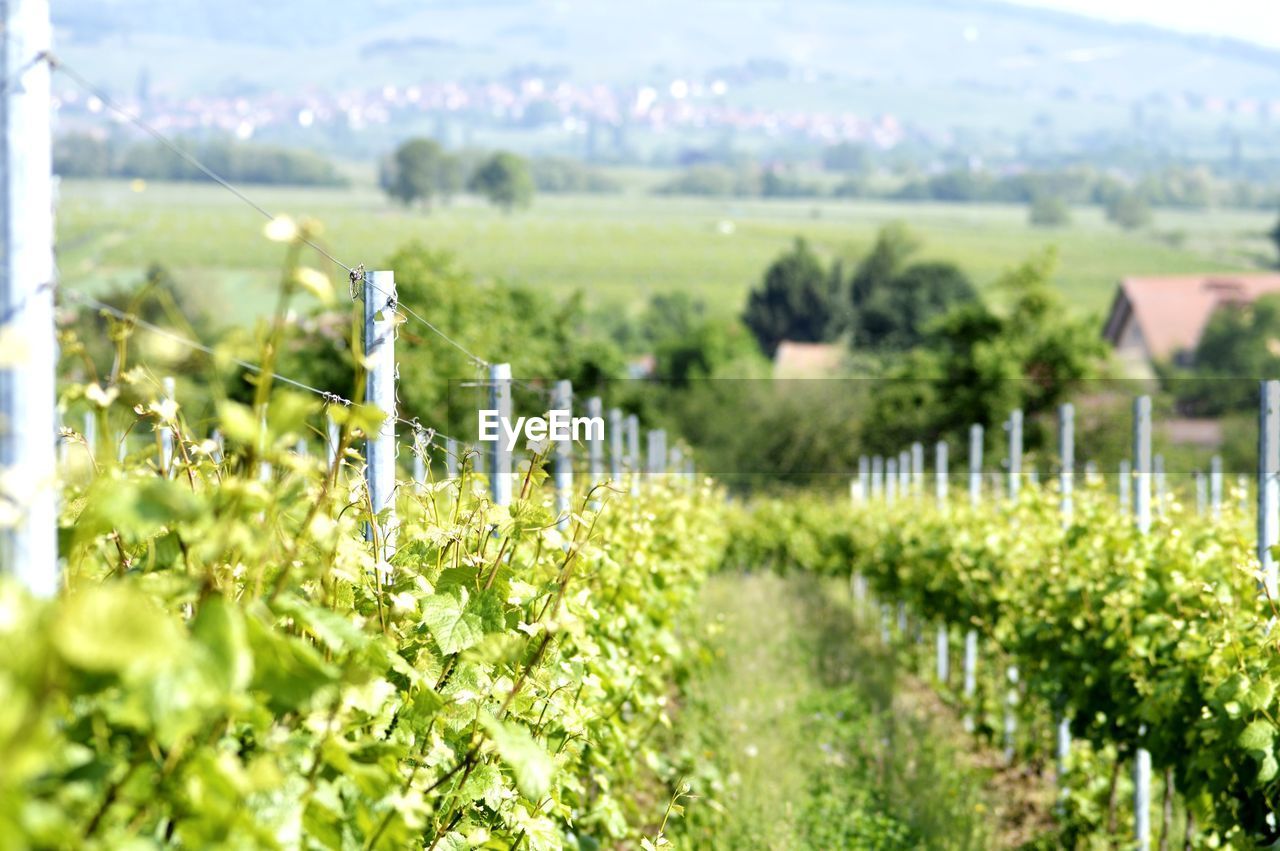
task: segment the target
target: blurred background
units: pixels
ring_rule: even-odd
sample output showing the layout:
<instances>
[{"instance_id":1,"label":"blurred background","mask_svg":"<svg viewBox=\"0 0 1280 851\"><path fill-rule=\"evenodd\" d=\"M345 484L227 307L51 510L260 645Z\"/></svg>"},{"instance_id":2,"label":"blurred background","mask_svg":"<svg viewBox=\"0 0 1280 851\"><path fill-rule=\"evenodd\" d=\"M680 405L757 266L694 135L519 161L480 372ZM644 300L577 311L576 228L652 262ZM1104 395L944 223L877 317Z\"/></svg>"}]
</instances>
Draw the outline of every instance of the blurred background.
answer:
<instances>
[{"instance_id":1,"label":"blurred background","mask_svg":"<svg viewBox=\"0 0 1280 851\"><path fill-rule=\"evenodd\" d=\"M1252 381L1280 371L1280 197L1280 10L1260 2L880 0L541 2L62 0L54 3L55 52L101 92L55 74L59 263L63 286L145 314L152 322L254 352L283 261L252 212L122 115L138 117L273 211L318 220L326 248L349 265L395 269L402 300L466 345L532 379L565 377L686 436L715 473L842 487L860 452L895 452L907 441L961 436L971 421L986 424L993 446L1009 409L1027 410L1031 451L1047 449L1039 422L1067 397L1083 400L1085 444L1108 470L1127 445L1127 382L1155 383L1163 426L1157 442L1172 472L1201 468L1215 451L1243 471L1253 464ZM350 386L349 307L340 302L301 309L280 371L323 387ZM459 351L407 327L400 353L405 409L439 422L449 418L450 386L475 375ZM151 342L179 375L186 410L198 414L209 378L200 356ZM108 341L97 351L69 353L69 379L111 360ZM74 310L62 322L83 332L102 318ZM311 261L345 290L345 272L316 257Z\"/></svg>"}]
</instances>

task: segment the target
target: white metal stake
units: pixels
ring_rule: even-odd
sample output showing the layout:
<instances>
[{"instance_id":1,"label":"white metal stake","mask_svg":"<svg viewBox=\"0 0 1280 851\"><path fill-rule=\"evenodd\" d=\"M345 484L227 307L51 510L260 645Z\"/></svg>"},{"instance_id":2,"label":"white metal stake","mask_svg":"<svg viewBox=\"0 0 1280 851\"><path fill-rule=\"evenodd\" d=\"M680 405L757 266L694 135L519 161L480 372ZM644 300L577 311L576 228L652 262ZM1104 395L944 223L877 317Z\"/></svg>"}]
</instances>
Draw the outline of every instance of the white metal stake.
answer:
<instances>
[{"instance_id":1,"label":"white metal stake","mask_svg":"<svg viewBox=\"0 0 1280 851\"><path fill-rule=\"evenodd\" d=\"M456 439L450 437L445 440L445 458L446 476L448 480L453 480L458 477L460 464L459 457L460 447Z\"/></svg>"},{"instance_id":2,"label":"white metal stake","mask_svg":"<svg viewBox=\"0 0 1280 851\"><path fill-rule=\"evenodd\" d=\"M949 639L947 626L944 622L937 626L936 643L936 675L939 682L945 686L949 679L949 669L950 665L949 652Z\"/></svg>"},{"instance_id":3,"label":"white metal stake","mask_svg":"<svg viewBox=\"0 0 1280 851\"><path fill-rule=\"evenodd\" d=\"M1150 529L1152 517L1152 477L1153 461L1151 449L1151 397L1143 395L1136 398L1134 404L1133 438L1134 476L1134 512L1136 525L1142 534L1147 534Z\"/></svg>"},{"instance_id":4,"label":"white metal stake","mask_svg":"<svg viewBox=\"0 0 1280 851\"><path fill-rule=\"evenodd\" d=\"M1008 431L1008 496L1011 501L1017 501L1020 492L1023 445L1023 413L1019 408L1011 412L1007 425Z\"/></svg>"},{"instance_id":5,"label":"white metal stake","mask_svg":"<svg viewBox=\"0 0 1280 851\"><path fill-rule=\"evenodd\" d=\"M490 442L488 453L489 457L488 473L491 496L495 504L505 506L510 504L512 493L511 473L512 469L511 451L503 440L499 439ZM489 408L497 412L502 421L510 422L512 411L511 388L511 369L508 363L490 365Z\"/></svg>"},{"instance_id":6,"label":"white metal stake","mask_svg":"<svg viewBox=\"0 0 1280 851\"><path fill-rule=\"evenodd\" d=\"M898 460L898 493L902 498L906 498L910 495L912 490L911 475L911 459L909 450L904 450L899 453Z\"/></svg>"},{"instance_id":7,"label":"white metal stake","mask_svg":"<svg viewBox=\"0 0 1280 851\"><path fill-rule=\"evenodd\" d=\"M174 456L174 436L173 429L167 425L162 425L160 429L161 473L168 478L174 478L175 473ZM162 379L163 394L165 401L172 401L175 397L175 379L169 375Z\"/></svg>"},{"instance_id":8,"label":"white metal stake","mask_svg":"<svg viewBox=\"0 0 1280 851\"><path fill-rule=\"evenodd\" d=\"M1015 711L1018 701L1018 693L1019 671L1015 665L1009 665L1006 671L1008 683L1005 702L1004 723L1004 740L1005 750L1004 755L1007 762L1012 763L1016 752L1016 743L1015 739L1017 726Z\"/></svg>"},{"instance_id":9,"label":"white metal stake","mask_svg":"<svg viewBox=\"0 0 1280 851\"><path fill-rule=\"evenodd\" d=\"M427 467L426 458L428 449L423 430L415 427L413 437L413 480L419 492L425 492Z\"/></svg>"},{"instance_id":10,"label":"white metal stake","mask_svg":"<svg viewBox=\"0 0 1280 851\"><path fill-rule=\"evenodd\" d=\"M945 441L938 441L935 446L935 497L940 509L945 509L948 497L949 471L948 446Z\"/></svg>"},{"instance_id":11,"label":"white metal stake","mask_svg":"<svg viewBox=\"0 0 1280 851\"><path fill-rule=\"evenodd\" d=\"M1221 456L1216 455L1211 458L1210 475L1210 502L1212 515L1215 520L1220 519L1222 507L1223 491L1223 466Z\"/></svg>"},{"instance_id":12,"label":"white metal stake","mask_svg":"<svg viewBox=\"0 0 1280 851\"><path fill-rule=\"evenodd\" d=\"M553 441L552 446L554 466L553 473L555 496L555 508L558 519L557 526L562 533L568 531L570 527L569 513L571 509L573 490L572 441ZM552 410L564 412L569 422L572 422L572 386L569 380L559 380L554 384L552 394Z\"/></svg>"},{"instance_id":13,"label":"white metal stake","mask_svg":"<svg viewBox=\"0 0 1280 851\"><path fill-rule=\"evenodd\" d=\"M919 496L923 493L925 476L924 467L924 448L922 442L914 442L911 447L911 470L912 476L911 489L913 496Z\"/></svg>"},{"instance_id":14,"label":"white metal stake","mask_svg":"<svg viewBox=\"0 0 1280 851\"><path fill-rule=\"evenodd\" d=\"M585 438L588 454L588 487L594 487L605 480L604 467L604 444L605 438L603 434L604 421L602 399L596 395L587 400L587 415L592 423L600 422L602 431L597 432L594 427L589 424Z\"/></svg>"},{"instance_id":15,"label":"white metal stake","mask_svg":"<svg viewBox=\"0 0 1280 851\"><path fill-rule=\"evenodd\" d=\"M885 496L886 502L890 504L894 503L897 495L898 477L898 463L897 459L891 457L886 462L886 485Z\"/></svg>"},{"instance_id":16,"label":"white metal stake","mask_svg":"<svg viewBox=\"0 0 1280 851\"><path fill-rule=\"evenodd\" d=\"M333 418L331 413L326 413L326 458L328 469L332 470L337 460L339 446L341 438L339 425Z\"/></svg>"},{"instance_id":17,"label":"white metal stake","mask_svg":"<svg viewBox=\"0 0 1280 851\"><path fill-rule=\"evenodd\" d=\"M623 472L624 419L621 410L617 408L610 408L608 412L609 471L611 480L617 482L621 480Z\"/></svg>"},{"instance_id":18,"label":"white metal stake","mask_svg":"<svg viewBox=\"0 0 1280 851\"><path fill-rule=\"evenodd\" d=\"M1132 477L1131 463L1129 459L1122 459L1119 463L1118 481L1120 509L1127 514L1132 511L1131 491Z\"/></svg>"},{"instance_id":19,"label":"white metal stake","mask_svg":"<svg viewBox=\"0 0 1280 851\"><path fill-rule=\"evenodd\" d=\"M660 474L663 464L662 456L661 435L659 430L652 429L647 432L646 442L646 471L648 480L652 481Z\"/></svg>"},{"instance_id":20,"label":"white metal stake","mask_svg":"<svg viewBox=\"0 0 1280 851\"><path fill-rule=\"evenodd\" d=\"M976 693L976 672L978 652L978 637L975 629L966 630L963 663L963 694L965 698L966 710L963 721L965 730L971 732L976 728L971 712L972 701Z\"/></svg>"},{"instance_id":21,"label":"white metal stake","mask_svg":"<svg viewBox=\"0 0 1280 851\"><path fill-rule=\"evenodd\" d=\"M873 498L879 499L885 494L885 459L881 456L877 455L872 458L871 465L871 494Z\"/></svg>"},{"instance_id":22,"label":"white metal stake","mask_svg":"<svg viewBox=\"0 0 1280 851\"><path fill-rule=\"evenodd\" d=\"M633 496L639 492L639 483L641 471L640 466L641 460L640 451L639 420L637 414L629 414L626 420L627 451L625 468L630 478L630 491Z\"/></svg>"},{"instance_id":23,"label":"white metal stake","mask_svg":"<svg viewBox=\"0 0 1280 851\"><path fill-rule=\"evenodd\" d=\"M396 331L396 286L393 271L371 271L364 274L364 354L367 370L365 402L381 411L384 416L377 430L366 437L366 478L373 515L371 527L367 531L370 539L381 541L381 552L376 554L380 562L389 562L394 553L397 528L394 507L396 464L396 367L394 346ZM377 539L372 524L378 524Z\"/></svg>"},{"instance_id":24,"label":"white metal stake","mask_svg":"<svg viewBox=\"0 0 1280 851\"><path fill-rule=\"evenodd\" d=\"M975 424L970 427L969 442L969 499L971 506L975 507L980 503L982 491L983 427L979 424Z\"/></svg>"},{"instance_id":25,"label":"white metal stake","mask_svg":"<svg viewBox=\"0 0 1280 851\"><path fill-rule=\"evenodd\" d=\"M870 479L871 475L870 466L870 459L865 455L859 456L858 465L857 492L859 500L864 503L867 502L870 496Z\"/></svg>"},{"instance_id":26,"label":"white metal stake","mask_svg":"<svg viewBox=\"0 0 1280 851\"><path fill-rule=\"evenodd\" d=\"M1151 398L1143 394L1134 400L1133 439L1133 453L1135 470L1134 485L1134 505L1135 523L1140 534L1145 535L1149 533L1152 519L1152 474L1153 470L1152 441ZM1134 770L1134 790L1135 840L1138 851L1147 851L1150 846L1150 814L1151 770L1150 753L1140 745L1135 753ZM1140 727L1139 736L1145 735L1145 727Z\"/></svg>"},{"instance_id":27,"label":"white metal stake","mask_svg":"<svg viewBox=\"0 0 1280 851\"><path fill-rule=\"evenodd\" d=\"M1072 739L1069 717L1064 712L1056 723L1056 732L1055 753L1057 765L1057 777L1060 793L1065 793L1067 788L1065 779L1070 768L1070 762Z\"/></svg>"},{"instance_id":28,"label":"white metal stake","mask_svg":"<svg viewBox=\"0 0 1280 851\"><path fill-rule=\"evenodd\" d=\"M53 597L59 586L57 531L57 453L58 429L55 394L57 353L54 322L53 195L52 184L50 66L42 58L50 50L51 30L48 0L3 0L0 4L4 85L0 95L0 134L4 148L0 163L0 248L0 332L9 337L10 350L24 355L0 368L0 467L6 487L0 498L21 510L0 534L0 569L10 570L19 582L38 597Z\"/></svg>"},{"instance_id":29,"label":"white metal stake","mask_svg":"<svg viewBox=\"0 0 1280 851\"><path fill-rule=\"evenodd\" d=\"M1135 754L1134 773L1135 838L1137 851L1147 851L1150 846L1150 803L1151 761L1150 753L1145 748L1139 748Z\"/></svg>"},{"instance_id":30,"label":"white metal stake","mask_svg":"<svg viewBox=\"0 0 1280 851\"><path fill-rule=\"evenodd\" d=\"M1257 555L1260 566L1259 585L1272 600L1276 595L1276 562L1271 552L1280 539L1280 381L1269 380L1261 382L1260 395L1258 438L1257 522Z\"/></svg>"},{"instance_id":31,"label":"white metal stake","mask_svg":"<svg viewBox=\"0 0 1280 851\"><path fill-rule=\"evenodd\" d=\"M1060 473L1059 477L1060 509L1064 527L1069 526L1073 515L1073 495L1075 456L1074 447L1074 406L1068 402L1059 406L1059 445ZM1066 706L1060 707L1056 728L1056 747L1057 775L1060 793L1066 791L1065 778L1069 766L1071 743L1071 730Z\"/></svg>"},{"instance_id":32,"label":"white metal stake","mask_svg":"<svg viewBox=\"0 0 1280 851\"><path fill-rule=\"evenodd\" d=\"M935 446L935 497L940 511L946 511L948 483L948 447L945 441L938 441ZM949 631L945 619L937 628L936 645L936 672L939 682L944 685L948 682L950 666Z\"/></svg>"}]
</instances>

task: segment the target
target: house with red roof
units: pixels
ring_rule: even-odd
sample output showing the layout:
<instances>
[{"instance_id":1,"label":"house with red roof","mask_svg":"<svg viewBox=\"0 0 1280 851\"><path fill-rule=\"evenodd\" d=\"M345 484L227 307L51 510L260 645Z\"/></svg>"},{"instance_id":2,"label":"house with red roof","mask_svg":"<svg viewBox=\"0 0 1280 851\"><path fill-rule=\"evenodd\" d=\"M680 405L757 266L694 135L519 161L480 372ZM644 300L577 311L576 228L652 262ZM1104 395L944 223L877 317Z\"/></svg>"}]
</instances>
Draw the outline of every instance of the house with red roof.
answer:
<instances>
[{"instance_id":1,"label":"house with red roof","mask_svg":"<svg viewBox=\"0 0 1280 851\"><path fill-rule=\"evenodd\" d=\"M1261 296L1280 292L1280 274L1217 274L1138 277L1127 277L1120 282L1104 327L1103 336L1112 345L1124 371L1131 377L1152 377L1156 362L1188 363L1196 348L1213 312L1220 306L1251 303Z\"/></svg>"}]
</instances>

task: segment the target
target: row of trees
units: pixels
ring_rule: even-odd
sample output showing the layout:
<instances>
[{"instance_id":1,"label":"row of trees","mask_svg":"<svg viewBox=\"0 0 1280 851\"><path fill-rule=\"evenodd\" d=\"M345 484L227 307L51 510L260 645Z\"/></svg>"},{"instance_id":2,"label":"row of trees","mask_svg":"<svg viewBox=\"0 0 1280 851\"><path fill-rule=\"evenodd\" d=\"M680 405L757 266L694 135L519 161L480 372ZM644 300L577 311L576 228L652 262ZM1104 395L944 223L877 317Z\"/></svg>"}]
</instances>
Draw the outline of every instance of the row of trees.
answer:
<instances>
[{"instance_id":1,"label":"row of trees","mask_svg":"<svg viewBox=\"0 0 1280 851\"><path fill-rule=\"evenodd\" d=\"M114 137L102 137L86 134L72 134L56 139L53 150L53 165L55 174L71 178L115 178L178 181L207 181L208 176L156 142L132 142ZM309 151L218 138L199 141L179 140L179 144L217 173L235 183L328 186L346 186L347 180L328 159Z\"/></svg>"},{"instance_id":2,"label":"row of trees","mask_svg":"<svg viewBox=\"0 0 1280 851\"><path fill-rule=\"evenodd\" d=\"M508 212L531 204L535 188L528 162L523 158L507 151L497 151L478 159L449 152L432 138L414 138L403 143L380 164L379 185L392 198L407 206L421 206L428 209L437 201L446 202L464 189L484 197L492 203Z\"/></svg>"},{"instance_id":3,"label":"row of trees","mask_svg":"<svg viewBox=\"0 0 1280 851\"><path fill-rule=\"evenodd\" d=\"M901 352L920 344L930 323L957 306L977 301L976 291L968 277L953 263L915 260L922 243L902 224L883 227L869 253L846 275L843 262L837 260L827 269L802 238L768 267L759 286L750 292L742 319L767 355L772 356L781 341L823 342L846 338L859 349L881 352Z\"/></svg>"},{"instance_id":4,"label":"row of trees","mask_svg":"<svg viewBox=\"0 0 1280 851\"><path fill-rule=\"evenodd\" d=\"M1003 276L992 289L1004 302L999 309L984 302L966 275L952 263L918 260L920 242L904 225L883 227L870 251L845 275L839 260L827 269L802 239L769 265L759 286L750 293L742 318L764 352L772 356L781 341L842 341L850 345L856 376L877 380L847 384L854 408L834 400L818 403L817 408L837 407L856 426L857 440L848 439L848 426L841 428L847 444L878 452L898 451L904 434L924 439L960 438L971 423L992 424L992 418L1018 406L1031 417L1050 410L1083 380L1103 374L1106 351L1093 323L1070 315L1051 281L1056 258L1052 252L1037 256Z\"/></svg>"},{"instance_id":5,"label":"row of trees","mask_svg":"<svg viewBox=\"0 0 1280 851\"><path fill-rule=\"evenodd\" d=\"M1110 220L1125 228L1139 227L1149 222L1151 207L1204 209L1215 206L1250 208L1265 208L1280 205L1280 191L1219 179L1205 168L1174 167L1131 181L1085 167L1006 174L960 169L930 175L904 178L858 173L833 186L808 177L789 167L762 167L748 162L734 166L699 164L682 171L654 189L659 194L713 197L852 198L960 203L1009 203L1030 205L1032 224L1053 225L1066 223L1071 205L1095 205L1105 210Z\"/></svg>"},{"instance_id":6,"label":"row of trees","mask_svg":"<svg viewBox=\"0 0 1280 851\"><path fill-rule=\"evenodd\" d=\"M464 190L480 195L507 211L527 206L532 202L535 192L610 193L620 191L620 185L603 173L574 160L562 158L537 158L528 160L506 151L486 152L468 149L451 152L431 138L420 137L407 140L381 162L379 180L381 188L393 199L405 205L430 209L434 203L445 203Z\"/></svg>"}]
</instances>

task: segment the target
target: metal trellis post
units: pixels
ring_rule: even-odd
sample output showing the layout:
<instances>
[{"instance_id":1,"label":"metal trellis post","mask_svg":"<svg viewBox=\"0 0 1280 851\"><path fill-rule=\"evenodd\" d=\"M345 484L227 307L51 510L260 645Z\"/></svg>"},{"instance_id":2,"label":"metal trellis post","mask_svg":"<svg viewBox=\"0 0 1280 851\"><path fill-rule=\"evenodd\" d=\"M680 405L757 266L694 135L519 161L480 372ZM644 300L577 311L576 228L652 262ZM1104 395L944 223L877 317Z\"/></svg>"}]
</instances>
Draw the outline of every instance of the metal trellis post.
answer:
<instances>
[{"instance_id":1,"label":"metal trellis post","mask_svg":"<svg viewBox=\"0 0 1280 851\"><path fill-rule=\"evenodd\" d=\"M506 442L500 434L497 439L489 443L488 453L489 461L487 465L491 497L496 505L505 506L511 504L512 484L511 478L512 462L511 450L507 446ZM510 421L512 413L511 384L511 369L508 363L490 365L489 398L489 409L495 411L503 421Z\"/></svg>"},{"instance_id":2,"label":"metal trellis post","mask_svg":"<svg viewBox=\"0 0 1280 851\"><path fill-rule=\"evenodd\" d=\"M59 585L57 529L57 484L56 349L53 290L54 279L50 67L41 57L50 50L51 30L48 0L2 0L3 91L0 95L0 132L5 150L0 160L0 247L0 329L23 356L0 367L0 467L5 484L13 486L0 497L20 510L0 535L0 560L26 589L43 598L55 595Z\"/></svg>"},{"instance_id":3,"label":"metal trellis post","mask_svg":"<svg viewBox=\"0 0 1280 851\"><path fill-rule=\"evenodd\" d=\"M366 383L365 402L385 414L376 432L366 436L366 477L374 521L379 529L369 528L368 533L372 539L380 541L382 551L377 554L380 561L388 562L394 554L397 528L394 503L396 467L396 419L397 413L395 345L396 325L396 286L393 271L370 271L365 273L364 290L364 354L368 372Z\"/></svg>"},{"instance_id":4,"label":"metal trellis post","mask_svg":"<svg viewBox=\"0 0 1280 851\"><path fill-rule=\"evenodd\" d=\"M561 532L567 532L570 527L569 513L571 508L573 491L572 440L558 440L551 443L554 465L553 471L556 513L558 517L557 526ZM572 422L572 386L569 380L559 380L554 384L552 396L552 410L565 413L568 422Z\"/></svg>"}]
</instances>

